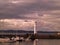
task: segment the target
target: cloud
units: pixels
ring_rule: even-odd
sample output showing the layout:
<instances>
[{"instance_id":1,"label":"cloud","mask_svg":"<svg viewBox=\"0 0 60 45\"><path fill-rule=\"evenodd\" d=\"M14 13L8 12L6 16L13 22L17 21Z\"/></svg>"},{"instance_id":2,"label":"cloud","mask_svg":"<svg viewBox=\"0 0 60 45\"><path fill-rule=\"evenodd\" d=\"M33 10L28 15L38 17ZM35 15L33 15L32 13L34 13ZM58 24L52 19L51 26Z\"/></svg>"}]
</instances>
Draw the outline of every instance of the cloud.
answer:
<instances>
[{"instance_id":1,"label":"cloud","mask_svg":"<svg viewBox=\"0 0 60 45\"><path fill-rule=\"evenodd\" d=\"M43 30L50 30L48 29L53 30L59 30L60 28L59 24L60 26L60 0L0 0L0 19L31 19L38 20L36 19L40 20L36 22L38 22L37 26L39 31L40 29ZM37 14L36 15L36 13L37 13ZM39 27L40 27L40 28L39 29Z\"/></svg>"},{"instance_id":2,"label":"cloud","mask_svg":"<svg viewBox=\"0 0 60 45\"><path fill-rule=\"evenodd\" d=\"M42 27L41 29L46 29L47 31L51 30L49 31L53 30L51 31L60 31L60 15L56 15L47 14L43 15L41 19L41 23L43 22L42 26L41 24ZM47 29L48 29L49 30L47 30Z\"/></svg>"},{"instance_id":3,"label":"cloud","mask_svg":"<svg viewBox=\"0 0 60 45\"><path fill-rule=\"evenodd\" d=\"M34 22L32 20L24 21L26 20L14 19L1 19L0 22L0 30L29 30L27 29L32 30L33 30Z\"/></svg>"},{"instance_id":4,"label":"cloud","mask_svg":"<svg viewBox=\"0 0 60 45\"><path fill-rule=\"evenodd\" d=\"M48 0L50 1L46 0L34 0L36 1L32 0L33 1L30 0L26 1L28 0L23 1L25 0L14 0L16 1L20 1L22 2L13 3L11 3L15 1L11 0L13 1L8 0L4 1L5 0L1 1L0 2L1 2L0 9L0 18L24 18L25 15L29 15L30 14L35 13L35 11L43 12L43 10L46 14L47 11L54 10L60 10L60 6L55 4L58 4L56 3L60 1L58 1L50 0L52 1ZM30 3L29 4L29 2L30 2ZM21 5L20 6L20 4L21 4ZM43 14L42 13L42 15L43 15ZM32 16L32 15L31 14L31 16ZM27 16L27 18L28 18L28 17Z\"/></svg>"}]
</instances>

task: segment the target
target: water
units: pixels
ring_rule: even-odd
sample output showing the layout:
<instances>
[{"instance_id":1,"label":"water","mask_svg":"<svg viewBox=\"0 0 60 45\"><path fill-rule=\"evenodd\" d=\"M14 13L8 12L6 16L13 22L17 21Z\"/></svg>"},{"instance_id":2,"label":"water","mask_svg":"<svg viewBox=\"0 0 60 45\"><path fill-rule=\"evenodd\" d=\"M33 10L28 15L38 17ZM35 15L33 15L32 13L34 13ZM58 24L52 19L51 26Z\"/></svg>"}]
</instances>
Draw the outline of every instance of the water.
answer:
<instances>
[{"instance_id":1,"label":"water","mask_svg":"<svg viewBox=\"0 0 60 45\"><path fill-rule=\"evenodd\" d=\"M38 39L40 40L30 41L26 41L20 42L8 43L0 43L0 45L60 45L60 39Z\"/></svg>"}]
</instances>

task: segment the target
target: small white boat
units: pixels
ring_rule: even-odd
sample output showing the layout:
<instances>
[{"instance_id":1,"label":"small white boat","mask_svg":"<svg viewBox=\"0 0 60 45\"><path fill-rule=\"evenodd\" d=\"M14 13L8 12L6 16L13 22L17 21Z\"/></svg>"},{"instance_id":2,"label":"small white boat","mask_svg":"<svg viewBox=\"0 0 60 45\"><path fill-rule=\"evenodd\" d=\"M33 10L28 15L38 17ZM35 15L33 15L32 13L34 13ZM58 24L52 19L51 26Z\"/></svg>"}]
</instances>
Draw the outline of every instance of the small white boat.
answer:
<instances>
[{"instance_id":1,"label":"small white boat","mask_svg":"<svg viewBox=\"0 0 60 45\"><path fill-rule=\"evenodd\" d=\"M16 40L11 40L8 38L0 38L0 42L3 43L9 43L16 42Z\"/></svg>"}]
</instances>

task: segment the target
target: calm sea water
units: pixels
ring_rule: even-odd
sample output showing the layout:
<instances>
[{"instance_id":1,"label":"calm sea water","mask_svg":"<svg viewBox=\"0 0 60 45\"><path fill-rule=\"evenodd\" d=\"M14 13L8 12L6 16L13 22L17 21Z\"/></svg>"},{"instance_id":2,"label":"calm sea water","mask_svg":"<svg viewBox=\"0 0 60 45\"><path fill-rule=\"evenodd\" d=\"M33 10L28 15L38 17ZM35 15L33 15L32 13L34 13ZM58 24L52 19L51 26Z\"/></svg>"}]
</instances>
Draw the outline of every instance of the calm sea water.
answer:
<instances>
[{"instance_id":1,"label":"calm sea water","mask_svg":"<svg viewBox=\"0 0 60 45\"><path fill-rule=\"evenodd\" d=\"M8 43L0 43L0 45L60 45L60 39L38 39L40 40L30 41L26 41L20 42Z\"/></svg>"}]
</instances>

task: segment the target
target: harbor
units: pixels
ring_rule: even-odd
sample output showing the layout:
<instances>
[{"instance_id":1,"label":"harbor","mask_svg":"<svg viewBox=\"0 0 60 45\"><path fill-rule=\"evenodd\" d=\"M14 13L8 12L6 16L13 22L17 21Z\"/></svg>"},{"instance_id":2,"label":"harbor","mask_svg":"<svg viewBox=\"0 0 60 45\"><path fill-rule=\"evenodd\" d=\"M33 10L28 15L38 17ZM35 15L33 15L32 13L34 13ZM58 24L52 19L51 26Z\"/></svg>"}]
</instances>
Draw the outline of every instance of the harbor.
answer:
<instances>
[{"instance_id":1,"label":"harbor","mask_svg":"<svg viewBox=\"0 0 60 45\"><path fill-rule=\"evenodd\" d=\"M39 40L39 39L49 39L50 40L50 39L60 39L60 32L57 32L57 31L50 31L48 32L48 31L37 31L37 33L36 34L34 34L34 31L23 31L21 32L21 30L17 30L17 31L14 30L14 31L13 30L4 30L4 31L0 30L0 43L2 41L2 42L16 42L17 41L17 42L21 42L21 41L34 41L35 39L38 39ZM12 32L13 32L13 33ZM19 32L19 33L18 33ZM20 32L21 32L21 33ZM30 32L30 33L29 33Z\"/></svg>"}]
</instances>

